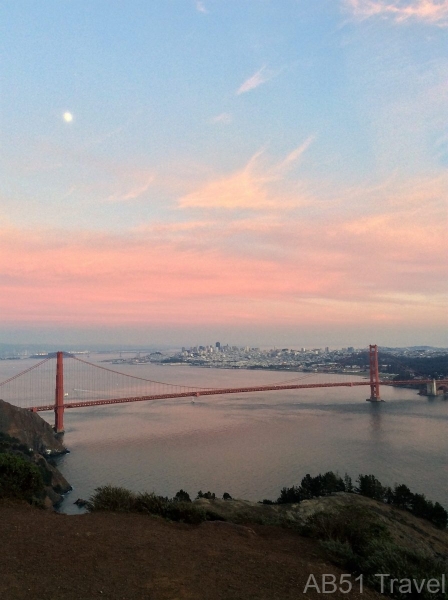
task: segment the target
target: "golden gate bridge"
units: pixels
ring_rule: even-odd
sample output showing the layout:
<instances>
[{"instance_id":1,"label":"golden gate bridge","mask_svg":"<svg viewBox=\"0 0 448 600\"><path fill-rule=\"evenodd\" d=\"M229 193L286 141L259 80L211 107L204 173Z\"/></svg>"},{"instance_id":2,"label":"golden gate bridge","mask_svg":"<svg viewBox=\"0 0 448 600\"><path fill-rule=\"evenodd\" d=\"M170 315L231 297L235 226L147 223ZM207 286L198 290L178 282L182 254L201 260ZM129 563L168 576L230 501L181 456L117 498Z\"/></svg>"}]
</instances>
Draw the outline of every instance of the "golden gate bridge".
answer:
<instances>
[{"instance_id":1,"label":"golden gate bridge","mask_svg":"<svg viewBox=\"0 0 448 600\"><path fill-rule=\"evenodd\" d=\"M346 381L311 383L302 381L311 375L302 375L297 378L266 385L211 388L170 384L119 372L104 366L92 363L68 353L60 351L0 383L0 394L4 400L33 412L48 411L53 410L55 414L54 431L61 434L64 430L64 411L68 409L146 401L231 394L258 392L323 388L370 386L369 402L381 402L380 385L436 384L430 379L406 380L402 381L380 380L377 345L369 345L369 378ZM436 381L440 385L448 383L444 381Z\"/></svg>"}]
</instances>

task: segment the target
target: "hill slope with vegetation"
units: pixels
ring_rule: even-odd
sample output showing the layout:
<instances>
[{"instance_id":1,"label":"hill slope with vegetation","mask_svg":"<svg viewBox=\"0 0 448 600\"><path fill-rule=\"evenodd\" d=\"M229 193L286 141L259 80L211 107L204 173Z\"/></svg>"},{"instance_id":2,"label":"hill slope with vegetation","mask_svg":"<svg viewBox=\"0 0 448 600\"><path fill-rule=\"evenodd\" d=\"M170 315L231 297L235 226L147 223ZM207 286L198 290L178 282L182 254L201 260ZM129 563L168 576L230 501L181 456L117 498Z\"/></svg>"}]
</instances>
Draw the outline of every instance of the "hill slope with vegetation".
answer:
<instances>
[{"instance_id":1,"label":"hill slope with vegetation","mask_svg":"<svg viewBox=\"0 0 448 600\"><path fill-rule=\"evenodd\" d=\"M51 462L51 458L67 452L67 450L48 424L36 414L13 406L0 399L0 498L14 498L49 507L56 505L62 500L62 495L71 490L71 486Z\"/></svg>"}]
</instances>

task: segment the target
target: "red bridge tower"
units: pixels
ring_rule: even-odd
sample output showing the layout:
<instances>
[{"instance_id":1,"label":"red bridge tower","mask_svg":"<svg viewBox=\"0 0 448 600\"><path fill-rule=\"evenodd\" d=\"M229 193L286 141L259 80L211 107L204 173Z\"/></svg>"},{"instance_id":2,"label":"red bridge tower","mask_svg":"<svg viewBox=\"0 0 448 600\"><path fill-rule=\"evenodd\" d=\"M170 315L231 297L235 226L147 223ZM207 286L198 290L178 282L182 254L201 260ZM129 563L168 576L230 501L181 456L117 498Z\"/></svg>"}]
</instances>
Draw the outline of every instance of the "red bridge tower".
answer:
<instances>
[{"instance_id":1,"label":"red bridge tower","mask_svg":"<svg viewBox=\"0 0 448 600\"><path fill-rule=\"evenodd\" d=\"M369 356L370 378L370 384L371 394L367 401L377 402L381 402L379 384L380 382L379 377L378 354L378 349L377 345L369 345Z\"/></svg>"},{"instance_id":2,"label":"red bridge tower","mask_svg":"<svg viewBox=\"0 0 448 600\"><path fill-rule=\"evenodd\" d=\"M64 396L63 373L63 352L59 351L57 353L56 376L55 401L54 412L55 410L55 425L54 429L56 433L64 433L63 415L64 417Z\"/></svg>"}]
</instances>

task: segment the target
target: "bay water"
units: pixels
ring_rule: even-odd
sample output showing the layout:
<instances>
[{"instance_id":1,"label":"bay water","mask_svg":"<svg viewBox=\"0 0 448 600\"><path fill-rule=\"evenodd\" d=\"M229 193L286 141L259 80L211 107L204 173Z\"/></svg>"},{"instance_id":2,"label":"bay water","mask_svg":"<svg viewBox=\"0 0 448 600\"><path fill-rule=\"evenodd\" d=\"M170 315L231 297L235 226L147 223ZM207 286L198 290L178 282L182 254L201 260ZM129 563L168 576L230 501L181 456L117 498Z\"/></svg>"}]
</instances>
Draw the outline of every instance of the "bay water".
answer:
<instances>
[{"instance_id":1,"label":"bay water","mask_svg":"<svg viewBox=\"0 0 448 600\"><path fill-rule=\"evenodd\" d=\"M141 402L66 410L64 442L71 452L58 460L58 467L74 489L64 500L61 510L72 515L80 510L73 503L78 498L88 499L96 487L108 484L172 497L182 487L193 499L199 490L215 492L218 498L226 491L233 497L251 500L277 499L283 486L298 485L305 474L315 475L331 470L343 475L347 472L355 481L359 474L374 474L385 486L404 482L414 492L422 493L448 508L448 403L440 397L433 399L418 395L416 391L382 386L381 392L384 403L365 402L371 390L367 387L325 388L237 394ZM145 364L141 365L106 365L125 373L181 385L208 387L232 387L269 384L290 379L301 374L270 371L236 370ZM8 369L27 368L24 361L1 361L1 379L8 375ZM323 376L327 381L343 381L342 376L330 374ZM89 360L103 365L104 356L92 354ZM53 425L53 412L39 414Z\"/></svg>"}]
</instances>

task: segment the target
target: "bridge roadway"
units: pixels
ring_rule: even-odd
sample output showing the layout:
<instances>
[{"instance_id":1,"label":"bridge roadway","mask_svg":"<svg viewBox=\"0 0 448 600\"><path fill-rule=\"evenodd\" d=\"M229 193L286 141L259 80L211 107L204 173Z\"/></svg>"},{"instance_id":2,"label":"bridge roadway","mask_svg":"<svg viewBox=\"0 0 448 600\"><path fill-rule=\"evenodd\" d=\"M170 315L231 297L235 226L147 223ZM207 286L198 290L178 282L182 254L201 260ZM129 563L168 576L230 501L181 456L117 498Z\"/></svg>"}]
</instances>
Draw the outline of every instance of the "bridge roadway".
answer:
<instances>
[{"instance_id":1,"label":"bridge roadway","mask_svg":"<svg viewBox=\"0 0 448 600\"><path fill-rule=\"evenodd\" d=\"M184 392L138 396L110 399L100 399L87 401L73 402L64 402L63 409L116 404L144 401L206 396L228 394L244 393L266 391L272 391L340 387L371 386L370 380L361 380L363 381L330 383L281 385L229 388L221 388L200 390ZM431 383L433 380L422 380L394 381L387 380L383 381L379 381L379 385L420 385ZM35 412L54 410L55 404L41 406L28 409ZM441 380L436 383L447 383Z\"/></svg>"}]
</instances>

